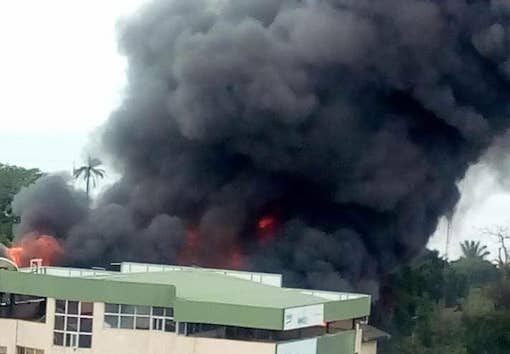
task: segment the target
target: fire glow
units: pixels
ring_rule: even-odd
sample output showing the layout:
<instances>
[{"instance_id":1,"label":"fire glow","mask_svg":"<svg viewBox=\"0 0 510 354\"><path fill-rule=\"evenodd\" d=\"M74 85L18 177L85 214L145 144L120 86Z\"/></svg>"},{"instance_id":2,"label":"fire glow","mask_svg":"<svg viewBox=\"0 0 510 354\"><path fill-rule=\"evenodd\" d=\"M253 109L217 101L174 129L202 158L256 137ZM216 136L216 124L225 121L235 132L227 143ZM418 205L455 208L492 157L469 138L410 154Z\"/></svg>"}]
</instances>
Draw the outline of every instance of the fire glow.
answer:
<instances>
[{"instance_id":1,"label":"fire glow","mask_svg":"<svg viewBox=\"0 0 510 354\"><path fill-rule=\"evenodd\" d=\"M274 232L277 225L277 219L270 215L266 215L259 219L257 223L257 236L259 244L263 245L267 243L274 238Z\"/></svg>"},{"instance_id":2,"label":"fire glow","mask_svg":"<svg viewBox=\"0 0 510 354\"><path fill-rule=\"evenodd\" d=\"M53 265L62 260L64 253L63 249L59 242L52 236L48 235L40 235L30 234L23 237L11 248L7 248L6 253L9 258L19 267L25 267L29 265L31 259L42 259L42 265L47 266Z\"/></svg>"},{"instance_id":3,"label":"fire glow","mask_svg":"<svg viewBox=\"0 0 510 354\"><path fill-rule=\"evenodd\" d=\"M257 226L259 230L264 231L272 230L276 223L275 219L271 216L265 216L259 220Z\"/></svg>"},{"instance_id":4,"label":"fire glow","mask_svg":"<svg viewBox=\"0 0 510 354\"><path fill-rule=\"evenodd\" d=\"M238 245L234 244L233 245L227 244L225 246L222 253L213 258L205 256L210 251L203 239L204 235L200 234L201 233L194 228L190 228L187 233L185 241L178 254L178 263L184 265L189 265L210 267L236 269L241 269L244 265L244 261L242 249ZM204 261L206 259L209 261Z\"/></svg>"}]
</instances>

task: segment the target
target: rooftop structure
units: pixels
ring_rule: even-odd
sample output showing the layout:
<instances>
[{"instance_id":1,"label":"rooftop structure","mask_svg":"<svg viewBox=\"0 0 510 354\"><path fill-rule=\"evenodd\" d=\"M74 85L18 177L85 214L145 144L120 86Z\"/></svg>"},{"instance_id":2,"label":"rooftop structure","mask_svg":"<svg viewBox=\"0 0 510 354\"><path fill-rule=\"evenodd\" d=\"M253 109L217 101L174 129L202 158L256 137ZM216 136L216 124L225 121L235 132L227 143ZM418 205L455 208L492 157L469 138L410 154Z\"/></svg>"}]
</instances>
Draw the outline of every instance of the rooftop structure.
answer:
<instances>
[{"instance_id":1,"label":"rooftop structure","mask_svg":"<svg viewBox=\"0 0 510 354\"><path fill-rule=\"evenodd\" d=\"M17 270L11 266L0 267L0 353L73 353L77 350L84 353L165 353L188 354L238 353L277 354L345 354L364 353L361 325L366 323L370 310L370 296L366 295L283 288L281 275L201 268L133 263L121 263L118 273L99 269L83 269L44 267L34 263L31 268Z\"/></svg>"}]
</instances>

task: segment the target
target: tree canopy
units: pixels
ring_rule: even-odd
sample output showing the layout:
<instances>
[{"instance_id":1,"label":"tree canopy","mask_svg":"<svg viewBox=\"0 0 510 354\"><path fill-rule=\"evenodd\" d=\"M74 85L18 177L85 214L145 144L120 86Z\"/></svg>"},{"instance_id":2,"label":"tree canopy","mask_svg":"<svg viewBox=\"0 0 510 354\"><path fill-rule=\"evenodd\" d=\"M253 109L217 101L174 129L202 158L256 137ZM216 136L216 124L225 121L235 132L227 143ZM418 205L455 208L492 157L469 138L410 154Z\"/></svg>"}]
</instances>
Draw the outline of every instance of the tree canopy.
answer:
<instances>
[{"instance_id":1,"label":"tree canopy","mask_svg":"<svg viewBox=\"0 0 510 354\"><path fill-rule=\"evenodd\" d=\"M22 187L27 186L36 181L43 173L38 169L28 169L16 166L0 163L0 243L7 243L11 241L13 236L12 231L12 227L15 220L11 213L11 203L15 195Z\"/></svg>"},{"instance_id":2,"label":"tree canopy","mask_svg":"<svg viewBox=\"0 0 510 354\"><path fill-rule=\"evenodd\" d=\"M465 241L461 243L460 244L463 255L463 258L470 259L479 259L483 260L491 253L487 250L487 246L483 245L480 244L480 241Z\"/></svg>"},{"instance_id":3,"label":"tree canopy","mask_svg":"<svg viewBox=\"0 0 510 354\"><path fill-rule=\"evenodd\" d=\"M96 187L97 179L103 179L105 175L105 170L98 167L102 165L102 163L99 159L93 158L89 156L85 165L73 170L73 176L77 179L82 177L86 184L86 193L89 197L90 189L90 185L92 181L92 187Z\"/></svg>"},{"instance_id":4,"label":"tree canopy","mask_svg":"<svg viewBox=\"0 0 510 354\"><path fill-rule=\"evenodd\" d=\"M471 241L461 243L464 254L458 261L449 262L442 258L434 251L427 251L413 263L398 270L384 281L380 300L375 304L372 319L376 325L392 334L392 340L382 343L381 354L435 354L439 353L458 354L510 354L510 282L502 268L484 259L488 256L487 248L478 242Z\"/></svg>"}]
</instances>

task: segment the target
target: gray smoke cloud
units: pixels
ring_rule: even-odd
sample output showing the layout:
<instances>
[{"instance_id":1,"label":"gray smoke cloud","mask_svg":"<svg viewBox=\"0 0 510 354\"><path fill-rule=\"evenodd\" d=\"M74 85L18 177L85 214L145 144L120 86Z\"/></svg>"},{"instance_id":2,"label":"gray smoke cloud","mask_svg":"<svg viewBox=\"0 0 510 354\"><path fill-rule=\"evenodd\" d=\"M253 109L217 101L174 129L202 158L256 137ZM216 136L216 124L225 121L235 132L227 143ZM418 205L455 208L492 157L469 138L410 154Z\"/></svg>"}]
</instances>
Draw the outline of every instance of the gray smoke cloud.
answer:
<instances>
[{"instance_id":1,"label":"gray smoke cloud","mask_svg":"<svg viewBox=\"0 0 510 354\"><path fill-rule=\"evenodd\" d=\"M485 156L483 160L495 175L500 186L507 190L510 190L510 130L503 135L497 138L494 143L488 151Z\"/></svg>"},{"instance_id":2,"label":"gray smoke cloud","mask_svg":"<svg viewBox=\"0 0 510 354\"><path fill-rule=\"evenodd\" d=\"M66 215L35 212L31 203L17 211L22 215L21 229L34 229L33 215L43 217L65 244L72 264L93 264L129 259L217 265L285 272L293 285L340 289L351 288L374 290L378 277L422 252L440 217L452 211L460 196L456 184L509 124L510 62L510 7L507 1L409 0L241 0L227 0L214 4L207 0L153 1L119 27L119 48L129 61L127 94L121 107L111 115L102 132L102 150L114 161L123 178L101 197L97 207L62 222ZM66 207L68 198L51 192L44 201ZM275 221L268 230L259 228L258 221L269 214Z\"/></svg>"},{"instance_id":3,"label":"gray smoke cloud","mask_svg":"<svg viewBox=\"0 0 510 354\"><path fill-rule=\"evenodd\" d=\"M35 230L39 233L53 235L66 235L72 227L85 218L88 213L87 197L84 193L73 189L69 184L71 177L67 175L64 174L60 175L52 175L44 176L39 179L31 186L22 188L20 192L16 195L13 201L12 206L13 213L23 217L22 222L16 229L16 233L21 236L29 233Z\"/></svg>"}]
</instances>

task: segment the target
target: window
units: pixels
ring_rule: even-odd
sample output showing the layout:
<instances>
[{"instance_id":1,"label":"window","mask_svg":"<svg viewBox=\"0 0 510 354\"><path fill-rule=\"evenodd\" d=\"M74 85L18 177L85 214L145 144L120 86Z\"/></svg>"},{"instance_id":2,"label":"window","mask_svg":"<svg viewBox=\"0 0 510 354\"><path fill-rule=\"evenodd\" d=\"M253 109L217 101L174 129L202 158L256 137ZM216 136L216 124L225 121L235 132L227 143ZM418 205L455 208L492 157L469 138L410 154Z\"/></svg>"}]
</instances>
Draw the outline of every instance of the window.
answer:
<instances>
[{"instance_id":1,"label":"window","mask_svg":"<svg viewBox=\"0 0 510 354\"><path fill-rule=\"evenodd\" d=\"M7 347L3 346L0 346L0 354L7 354Z\"/></svg>"},{"instance_id":2,"label":"window","mask_svg":"<svg viewBox=\"0 0 510 354\"><path fill-rule=\"evenodd\" d=\"M46 309L47 299L43 297L25 295L21 294L0 293L0 318L20 319L26 321L31 321L45 323L46 321Z\"/></svg>"},{"instance_id":3,"label":"window","mask_svg":"<svg viewBox=\"0 0 510 354\"><path fill-rule=\"evenodd\" d=\"M44 354L44 351L40 349L36 349L23 347L18 346L16 347L17 351L17 354ZM1 352L0 350L0 353L6 353L6 350L5 352Z\"/></svg>"},{"instance_id":4,"label":"window","mask_svg":"<svg viewBox=\"0 0 510 354\"><path fill-rule=\"evenodd\" d=\"M104 319L106 328L136 329L139 330L153 330L171 332L175 332L175 326L173 308L154 307L146 306L123 305L117 304L105 304L105 315Z\"/></svg>"},{"instance_id":5,"label":"window","mask_svg":"<svg viewBox=\"0 0 510 354\"><path fill-rule=\"evenodd\" d=\"M175 332L176 327L174 319L174 313L173 308L152 307L152 325L151 329L156 330L170 332Z\"/></svg>"},{"instance_id":6,"label":"window","mask_svg":"<svg viewBox=\"0 0 510 354\"><path fill-rule=\"evenodd\" d=\"M54 338L53 345L77 348L91 348L92 340L93 314L93 303L85 302L62 300L56 300L54 334ZM41 354L35 352L33 353L29 352L29 354Z\"/></svg>"}]
</instances>

